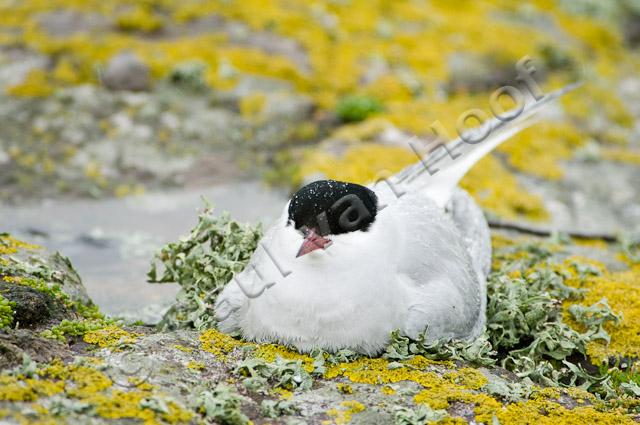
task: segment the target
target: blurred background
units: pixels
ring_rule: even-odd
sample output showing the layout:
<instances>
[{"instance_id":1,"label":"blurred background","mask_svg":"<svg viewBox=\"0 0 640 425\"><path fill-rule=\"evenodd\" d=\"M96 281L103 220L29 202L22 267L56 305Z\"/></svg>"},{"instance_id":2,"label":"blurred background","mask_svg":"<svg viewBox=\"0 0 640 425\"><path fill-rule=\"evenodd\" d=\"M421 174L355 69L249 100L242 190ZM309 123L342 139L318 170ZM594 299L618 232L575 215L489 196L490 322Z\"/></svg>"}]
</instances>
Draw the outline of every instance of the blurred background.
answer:
<instances>
[{"instance_id":1,"label":"blurred background","mask_svg":"<svg viewBox=\"0 0 640 425\"><path fill-rule=\"evenodd\" d=\"M555 230L621 234L640 232L640 1L557 0L448 1L444 0L334 0L312 1L270 0L180 1L0 0L0 230L60 251L75 263L93 299L109 314L155 317L163 303L173 298L175 287L145 285L150 256L164 243L189 232L203 196L241 221L268 221L278 215L290 192L305 182L322 177L368 183L381 169L392 173L417 160L407 142L413 136L430 137L430 125L437 120L455 137L457 116L472 107L489 112L489 95L503 84L515 84L517 61L529 55L536 70L533 76L545 92L579 80L585 83L554 106L548 119L522 133L480 162L462 182L490 217Z\"/></svg>"}]
</instances>

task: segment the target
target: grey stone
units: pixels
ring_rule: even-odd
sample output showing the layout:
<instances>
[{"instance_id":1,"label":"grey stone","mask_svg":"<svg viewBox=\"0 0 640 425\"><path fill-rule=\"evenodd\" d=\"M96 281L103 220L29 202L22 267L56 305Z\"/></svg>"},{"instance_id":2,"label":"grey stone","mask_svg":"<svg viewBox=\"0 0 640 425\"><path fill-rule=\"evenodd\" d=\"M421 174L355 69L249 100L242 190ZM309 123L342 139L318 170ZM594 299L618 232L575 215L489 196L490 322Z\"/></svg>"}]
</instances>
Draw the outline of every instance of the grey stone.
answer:
<instances>
[{"instance_id":1,"label":"grey stone","mask_svg":"<svg viewBox=\"0 0 640 425\"><path fill-rule=\"evenodd\" d=\"M111 90L118 90L139 91L148 90L151 85L150 72L148 66L143 62L133 53L128 51L124 51L111 58L108 63L101 77L103 85Z\"/></svg>"},{"instance_id":2,"label":"grey stone","mask_svg":"<svg viewBox=\"0 0 640 425\"><path fill-rule=\"evenodd\" d=\"M68 9L60 9L49 12L40 14L37 18L39 25L48 33L54 36L61 37L66 37L71 36L77 33L103 30L109 27L110 23L108 19L101 15L96 13L84 13Z\"/></svg>"}]
</instances>

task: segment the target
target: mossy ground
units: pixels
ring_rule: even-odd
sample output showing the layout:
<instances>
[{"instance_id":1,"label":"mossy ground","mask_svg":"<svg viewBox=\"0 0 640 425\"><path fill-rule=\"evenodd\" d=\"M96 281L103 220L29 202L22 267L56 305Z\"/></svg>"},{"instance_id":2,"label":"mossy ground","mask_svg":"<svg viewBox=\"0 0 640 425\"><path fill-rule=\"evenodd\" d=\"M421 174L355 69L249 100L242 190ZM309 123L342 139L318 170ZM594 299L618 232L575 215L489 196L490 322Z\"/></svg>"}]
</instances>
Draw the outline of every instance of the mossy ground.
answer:
<instances>
[{"instance_id":1,"label":"mossy ground","mask_svg":"<svg viewBox=\"0 0 640 425\"><path fill-rule=\"evenodd\" d=\"M509 274L515 279L534 271L541 260L563 276L565 284L584 289L582 297L575 301L588 306L606 296L611 310L622 317L618 325L605 325L611 342L597 341L588 346L589 358L577 359L584 367L602 371L615 398L600 392L590 392L577 384L543 385L517 376L498 366L480 366L471 361L451 359L432 360L420 354L403 355L400 346L385 356L376 358L361 357L349 352L300 354L283 346L246 342L212 329L200 332L184 330L161 332L123 326L110 319L73 326L68 323L57 325L65 337L57 339L81 352L63 360L53 359L37 364L25 357L23 364L3 371L0 380L0 403L4 420L12 422L67 423L90 420L103 423L128 419L143 423L193 423L213 419L227 423L293 423L302 422L346 424L367 422L409 424L423 423L427 419L440 423L465 423L469 421L509 424L530 423L636 423L640 402L633 383L639 381L635 360L638 356L636 306L633 300L637 291L639 267L616 246L597 242L574 244L494 234L495 270ZM5 250L13 253L30 246L5 236ZM584 255L585 244L591 250L607 253L607 262L596 261ZM619 266L628 262L626 270L609 271L607 263ZM571 302L567 301L562 309L568 318Z\"/></svg>"}]
</instances>

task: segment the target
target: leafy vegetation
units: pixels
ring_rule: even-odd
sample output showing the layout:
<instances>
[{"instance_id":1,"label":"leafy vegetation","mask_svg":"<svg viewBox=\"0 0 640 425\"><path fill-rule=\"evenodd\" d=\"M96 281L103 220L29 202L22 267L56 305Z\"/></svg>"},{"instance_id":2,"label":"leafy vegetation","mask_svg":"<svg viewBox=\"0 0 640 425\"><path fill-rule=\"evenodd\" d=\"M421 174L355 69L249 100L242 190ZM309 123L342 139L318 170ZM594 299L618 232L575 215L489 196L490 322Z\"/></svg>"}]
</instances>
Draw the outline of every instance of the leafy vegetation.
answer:
<instances>
[{"instance_id":1,"label":"leafy vegetation","mask_svg":"<svg viewBox=\"0 0 640 425\"><path fill-rule=\"evenodd\" d=\"M13 317L14 313L13 308L15 308L15 303L7 299L0 295L0 329L10 326L13 322Z\"/></svg>"},{"instance_id":2,"label":"leafy vegetation","mask_svg":"<svg viewBox=\"0 0 640 425\"><path fill-rule=\"evenodd\" d=\"M285 415L292 415L298 413L299 409L291 401L285 400L274 400L264 399L261 404L261 412L264 417L271 418L276 418Z\"/></svg>"},{"instance_id":3,"label":"leafy vegetation","mask_svg":"<svg viewBox=\"0 0 640 425\"><path fill-rule=\"evenodd\" d=\"M214 217L212 205L207 204L206 209L199 215L197 224L191 232L189 236L177 242L165 245L155 257L148 275L149 282L154 283L177 282L181 287L175 302L163 319L161 326L165 329L195 328L200 330L210 328L216 325L212 308L218 295L233 275L243 269L255 249L263 231L260 226L243 225L231 219L227 213ZM157 274L157 262L163 267L162 275Z\"/></svg>"},{"instance_id":4,"label":"leafy vegetation","mask_svg":"<svg viewBox=\"0 0 640 425\"><path fill-rule=\"evenodd\" d=\"M196 92L198 91L209 90L205 78L205 72L207 68L207 65L198 61L190 61L188 62L183 62L178 64L173 68L168 77L169 82L178 87Z\"/></svg>"},{"instance_id":5,"label":"leafy vegetation","mask_svg":"<svg viewBox=\"0 0 640 425\"><path fill-rule=\"evenodd\" d=\"M396 407L394 411L394 421L396 425L421 425L427 423L436 422L447 417L447 412L443 410L435 410L425 405L420 405L415 409L399 406Z\"/></svg>"},{"instance_id":6,"label":"leafy vegetation","mask_svg":"<svg viewBox=\"0 0 640 425\"><path fill-rule=\"evenodd\" d=\"M238 395L232 388L223 384L218 384L214 389L202 391L199 395L197 402L198 409L203 413L205 417L213 420L223 425L245 425L250 423L249 419L242 413L241 409L242 396Z\"/></svg>"},{"instance_id":7,"label":"leafy vegetation","mask_svg":"<svg viewBox=\"0 0 640 425\"><path fill-rule=\"evenodd\" d=\"M306 389L310 388L313 382L311 377L308 372L304 369L301 360L288 360L278 357L272 362L268 362L262 359L254 357L250 357L237 364L234 373L241 376L245 377L243 384L249 389L254 389L266 388L267 383L276 388L282 388L288 390L292 390L297 388Z\"/></svg>"},{"instance_id":8,"label":"leafy vegetation","mask_svg":"<svg viewBox=\"0 0 640 425\"><path fill-rule=\"evenodd\" d=\"M367 96L348 96L340 100L336 106L336 114L343 122L355 122L362 121L372 115L383 111L384 109L382 104L375 98Z\"/></svg>"},{"instance_id":9,"label":"leafy vegetation","mask_svg":"<svg viewBox=\"0 0 640 425\"><path fill-rule=\"evenodd\" d=\"M97 331L115 323L115 321L111 319L93 319L77 320L79 321L63 319L59 324L45 330L41 334L43 337L57 340L61 342L67 342L67 337L81 337L90 332Z\"/></svg>"}]
</instances>

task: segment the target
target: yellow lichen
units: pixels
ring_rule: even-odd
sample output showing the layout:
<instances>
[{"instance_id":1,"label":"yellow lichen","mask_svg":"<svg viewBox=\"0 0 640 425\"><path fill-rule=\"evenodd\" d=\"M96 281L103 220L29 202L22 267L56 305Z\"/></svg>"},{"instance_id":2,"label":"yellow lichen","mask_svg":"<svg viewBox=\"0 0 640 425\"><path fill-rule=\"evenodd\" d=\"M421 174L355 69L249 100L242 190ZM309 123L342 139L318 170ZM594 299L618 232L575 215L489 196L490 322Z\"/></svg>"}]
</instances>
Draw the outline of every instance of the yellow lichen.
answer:
<instances>
[{"instance_id":1,"label":"yellow lichen","mask_svg":"<svg viewBox=\"0 0 640 425\"><path fill-rule=\"evenodd\" d=\"M390 369L388 367L389 362L385 359L379 358L362 358L349 363L342 363L328 367L324 377L331 379L339 376L343 376L354 382L374 385L381 384L394 383L402 381L413 381L422 384L434 379L440 380L436 372L421 371L411 367L396 368Z\"/></svg>"},{"instance_id":2,"label":"yellow lichen","mask_svg":"<svg viewBox=\"0 0 640 425\"><path fill-rule=\"evenodd\" d=\"M353 393L353 389L350 385L342 383L338 383L337 385L336 383L336 388L342 393L347 394L351 394Z\"/></svg>"},{"instance_id":3,"label":"yellow lichen","mask_svg":"<svg viewBox=\"0 0 640 425\"><path fill-rule=\"evenodd\" d=\"M422 370L428 369L429 367L438 366L445 366L451 368L455 366L455 364L453 361L443 360L434 360L428 359L420 355L415 355L411 359L404 361L404 364L408 365L415 368Z\"/></svg>"},{"instance_id":4,"label":"yellow lichen","mask_svg":"<svg viewBox=\"0 0 640 425\"><path fill-rule=\"evenodd\" d=\"M267 99L264 93L257 92L243 97L240 101L240 105L239 106L242 117L248 121L256 122L261 120L266 106L266 101Z\"/></svg>"},{"instance_id":5,"label":"yellow lichen","mask_svg":"<svg viewBox=\"0 0 640 425\"><path fill-rule=\"evenodd\" d=\"M187 353L192 353L194 349L177 344L176 344L172 347L180 351Z\"/></svg>"},{"instance_id":6,"label":"yellow lichen","mask_svg":"<svg viewBox=\"0 0 640 425\"><path fill-rule=\"evenodd\" d=\"M365 406L361 403L357 401L353 400L348 400L340 403L340 409L333 408L327 411L326 414L331 417L336 425L341 425L350 423L352 418L353 414L359 413L365 410Z\"/></svg>"},{"instance_id":7,"label":"yellow lichen","mask_svg":"<svg viewBox=\"0 0 640 425\"><path fill-rule=\"evenodd\" d=\"M50 396L64 391L64 384L57 382L51 382L34 379L22 379L12 376L0 376L0 400L5 401L32 401L42 397Z\"/></svg>"},{"instance_id":8,"label":"yellow lichen","mask_svg":"<svg viewBox=\"0 0 640 425\"><path fill-rule=\"evenodd\" d=\"M494 213L507 218L522 216L531 220L543 220L547 218L548 214L541 199L537 196L527 193L519 184L516 179L500 162L495 156L487 156L477 163L461 181L460 186L469 192L482 207Z\"/></svg>"},{"instance_id":9,"label":"yellow lichen","mask_svg":"<svg viewBox=\"0 0 640 425\"><path fill-rule=\"evenodd\" d=\"M117 24L120 29L130 31L154 32L159 30L163 27L164 23L162 18L152 12L151 8L139 5L117 17Z\"/></svg>"},{"instance_id":10,"label":"yellow lichen","mask_svg":"<svg viewBox=\"0 0 640 425\"><path fill-rule=\"evenodd\" d=\"M206 369L206 365L203 362L195 361L192 360L187 363L187 368L188 368L195 371L201 371L205 369Z\"/></svg>"},{"instance_id":11,"label":"yellow lichen","mask_svg":"<svg viewBox=\"0 0 640 425\"><path fill-rule=\"evenodd\" d=\"M79 400L92 406L96 415L106 419L137 419L149 425L159 423L186 423L192 419L193 414L161 394L155 392L155 387L143 382L138 383L135 390L125 391L114 388L111 379L98 369L100 363L94 359L85 359L83 363L66 365L58 360L37 370L37 377L29 378L10 376L0 376L0 400L13 401L32 401L58 394L64 397ZM162 399L167 408L167 412L161 412L144 406L144 402L152 398ZM39 415L37 424L55 420L41 405L32 405L33 410ZM29 423L37 423L30 419Z\"/></svg>"},{"instance_id":12,"label":"yellow lichen","mask_svg":"<svg viewBox=\"0 0 640 425\"><path fill-rule=\"evenodd\" d=\"M104 328L88 332L83 337L84 341L90 344L95 344L102 348L116 346L122 344L131 344L135 343L138 336L141 336L141 334L129 332L116 325L111 325Z\"/></svg>"},{"instance_id":13,"label":"yellow lichen","mask_svg":"<svg viewBox=\"0 0 640 425\"><path fill-rule=\"evenodd\" d=\"M434 409L447 409L451 407L451 403L456 402L473 405L477 422L491 423L494 416L504 424L512 424L527 423L534 418L536 422L552 423L547 416L554 418L555 423L579 423L579 421L610 423L631 423L628 416L611 412L601 412L590 406L580 406L573 410L565 409L558 401L562 391L558 388L546 388L534 393L529 400L504 406L500 401L488 394L479 391L488 383L486 377L478 370L471 368L452 369L442 374L414 367L397 367L389 368L389 362L384 359L367 358L328 367L325 377L329 379L342 376L353 382L374 385L381 385L407 381L415 382L423 388L414 398L414 402L427 404ZM584 390L570 389L566 394L579 400L585 400L591 404L595 398ZM333 417L340 417L341 410L333 409L326 413ZM393 389L385 385L380 390L385 394L394 394ZM456 418L448 418L446 423L455 423ZM420 359L417 363L429 367ZM455 367L452 363L447 367Z\"/></svg>"},{"instance_id":14,"label":"yellow lichen","mask_svg":"<svg viewBox=\"0 0 640 425\"><path fill-rule=\"evenodd\" d=\"M602 150L601 154L603 158L612 161L631 164L634 165L640 165L640 152L634 151L628 149L614 148L607 148Z\"/></svg>"},{"instance_id":15,"label":"yellow lichen","mask_svg":"<svg viewBox=\"0 0 640 425\"><path fill-rule=\"evenodd\" d=\"M314 359L307 355L301 354L296 351L291 350L283 346L272 344L260 344L256 346L255 356L261 358L269 362L273 362L278 357L288 360L301 360L303 368L308 372L312 372L314 369Z\"/></svg>"},{"instance_id":16,"label":"yellow lichen","mask_svg":"<svg viewBox=\"0 0 640 425\"><path fill-rule=\"evenodd\" d=\"M147 377L129 377L127 380L130 384L134 386L139 390L147 392L151 392L155 390L156 386L153 385L146 381Z\"/></svg>"},{"instance_id":17,"label":"yellow lichen","mask_svg":"<svg viewBox=\"0 0 640 425\"><path fill-rule=\"evenodd\" d=\"M337 129L331 134L330 139L339 140L344 142L355 143L366 141L370 141L381 134L386 129L392 128L392 123L386 119L375 117L377 118L371 118L359 123L343 125Z\"/></svg>"},{"instance_id":18,"label":"yellow lichen","mask_svg":"<svg viewBox=\"0 0 640 425\"><path fill-rule=\"evenodd\" d=\"M494 410L483 411L482 414L475 416L479 421L490 422L494 416L500 423L505 425L512 424L533 423L545 425L554 425L563 424L569 425L598 424L609 425L636 424L631 418L621 414L602 412L597 411L595 408L579 406L572 409L568 409L555 402L548 400L535 400L532 401L513 403L501 408Z\"/></svg>"},{"instance_id":19,"label":"yellow lichen","mask_svg":"<svg viewBox=\"0 0 640 425\"><path fill-rule=\"evenodd\" d=\"M600 363L611 357L616 357L620 356L634 358L640 357L640 296L640 266L635 265L626 271L616 272L605 272L598 276L592 276L581 281L579 286L588 289L581 304L591 305L605 298L612 309L615 313L622 315L622 321L617 325L606 324L605 328L611 336L611 341L607 346L601 342L593 342L588 345L587 351L594 362Z\"/></svg>"},{"instance_id":20,"label":"yellow lichen","mask_svg":"<svg viewBox=\"0 0 640 425\"><path fill-rule=\"evenodd\" d=\"M51 84L45 71L38 69L29 72L23 81L16 85L9 87L6 91L8 95L22 97L43 97L50 96L55 90Z\"/></svg>"},{"instance_id":21,"label":"yellow lichen","mask_svg":"<svg viewBox=\"0 0 640 425\"><path fill-rule=\"evenodd\" d=\"M579 133L573 125L546 122L539 124L520 133L499 147L499 151L507 154L508 162L514 167L521 171L547 179L556 180L561 178L563 174L559 161L571 158L576 149L584 144L585 136Z\"/></svg>"},{"instance_id":22,"label":"yellow lichen","mask_svg":"<svg viewBox=\"0 0 640 425\"><path fill-rule=\"evenodd\" d=\"M275 388L271 390L271 394L277 395L282 399L289 399L293 396L293 392L289 390L282 388Z\"/></svg>"},{"instance_id":23,"label":"yellow lichen","mask_svg":"<svg viewBox=\"0 0 640 425\"><path fill-rule=\"evenodd\" d=\"M604 250L609 248L609 244L601 239L583 239L573 238L572 241L575 245Z\"/></svg>"},{"instance_id":24,"label":"yellow lichen","mask_svg":"<svg viewBox=\"0 0 640 425\"><path fill-rule=\"evenodd\" d=\"M468 388L477 390L483 387L488 382L485 376L479 371L475 369L466 367L458 370L446 373L443 378L451 382Z\"/></svg>"},{"instance_id":25,"label":"yellow lichen","mask_svg":"<svg viewBox=\"0 0 640 425\"><path fill-rule=\"evenodd\" d=\"M226 360L228 354L229 354L237 348L247 344L214 329L210 329L205 331L200 335L199 339L201 343L201 348L205 351L212 353L221 360Z\"/></svg>"},{"instance_id":26,"label":"yellow lichen","mask_svg":"<svg viewBox=\"0 0 640 425\"><path fill-rule=\"evenodd\" d=\"M392 174L417 161L416 155L408 149L392 146L386 146L374 144L365 144L352 146L339 158L329 154L315 151L308 154L302 164L298 178L302 178L306 175L317 173L323 173L327 178L363 184L367 184L378 179Z\"/></svg>"},{"instance_id":27,"label":"yellow lichen","mask_svg":"<svg viewBox=\"0 0 640 425\"><path fill-rule=\"evenodd\" d=\"M392 395L396 393L396 390L393 388L387 385L386 385L382 387L380 391L384 394L387 395Z\"/></svg>"},{"instance_id":28,"label":"yellow lichen","mask_svg":"<svg viewBox=\"0 0 640 425\"><path fill-rule=\"evenodd\" d=\"M142 407L140 403L149 398L149 394L145 392L135 391L129 391L113 390L108 394L96 393L83 397L83 401L90 403L96 406L96 414L101 417L108 419L136 419L141 420L147 425L155 424L161 421L173 424L187 422L193 417L192 413L184 409L172 401L168 400L165 403L168 409L168 413L159 413L148 407Z\"/></svg>"},{"instance_id":29,"label":"yellow lichen","mask_svg":"<svg viewBox=\"0 0 640 425\"><path fill-rule=\"evenodd\" d=\"M21 250L25 250L30 251L42 248L40 246L27 243L16 239L7 234L0 234L0 256L2 256L14 254Z\"/></svg>"}]
</instances>

